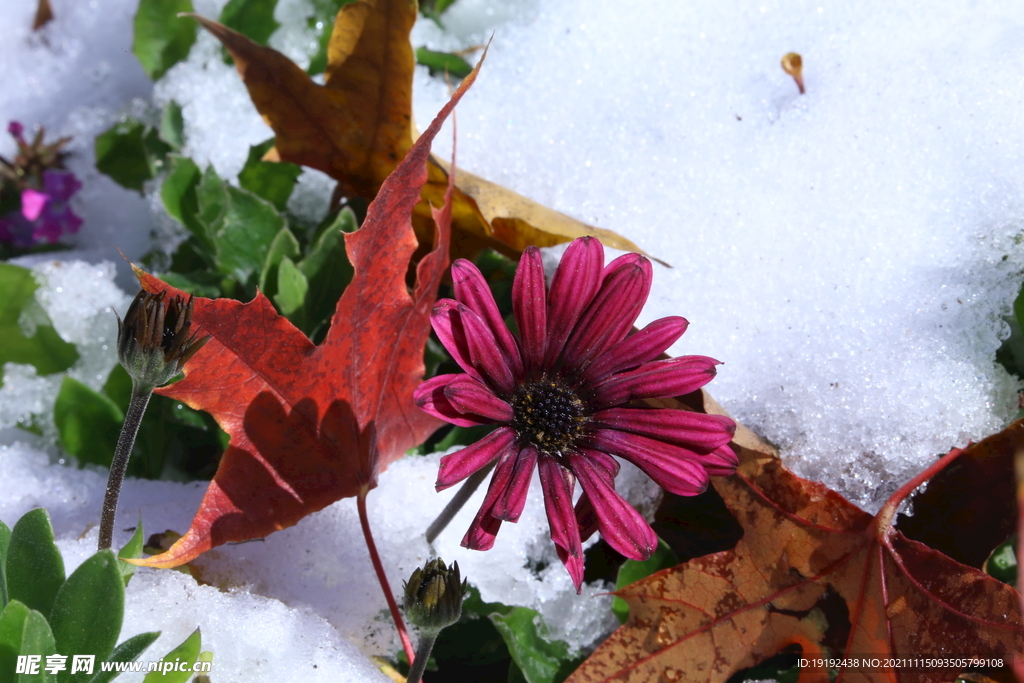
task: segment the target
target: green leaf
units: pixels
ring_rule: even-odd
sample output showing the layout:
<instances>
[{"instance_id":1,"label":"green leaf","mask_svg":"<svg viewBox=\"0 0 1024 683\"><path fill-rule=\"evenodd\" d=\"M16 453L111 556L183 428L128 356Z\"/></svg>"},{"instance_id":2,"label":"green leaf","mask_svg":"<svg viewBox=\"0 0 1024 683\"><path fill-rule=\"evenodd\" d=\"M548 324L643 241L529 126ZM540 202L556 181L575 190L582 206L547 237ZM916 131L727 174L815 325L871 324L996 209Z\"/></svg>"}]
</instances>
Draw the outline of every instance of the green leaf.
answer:
<instances>
[{"instance_id":1,"label":"green leaf","mask_svg":"<svg viewBox=\"0 0 1024 683\"><path fill-rule=\"evenodd\" d=\"M194 161L187 157L172 154L167 157L168 173L163 182L160 191L163 204L169 215L181 223L193 233L207 249L212 254L212 245L202 226L196 219L198 208L196 191L202 175Z\"/></svg>"},{"instance_id":2,"label":"green leaf","mask_svg":"<svg viewBox=\"0 0 1024 683\"><path fill-rule=\"evenodd\" d=\"M25 622L29 613L29 608L19 601L14 600L8 603L0 613L0 672L15 672L17 656L20 652Z\"/></svg>"},{"instance_id":3,"label":"green leaf","mask_svg":"<svg viewBox=\"0 0 1024 683\"><path fill-rule=\"evenodd\" d=\"M645 561L627 560L619 567L616 583L616 590L621 589L658 571L678 565L679 560L676 554L666 542L659 538L659 544L652 556ZM625 623L628 618L629 612L628 604L619 597L615 597L612 606L612 611L621 623Z\"/></svg>"},{"instance_id":4,"label":"green leaf","mask_svg":"<svg viewBox=\"0 0 1024 683\"><path fill-rule=\"evenodd\" d=\"M224 25L247 36L252 40L262 45L266 45L270 37L280 25L274 18L274 11L278 0L230 0L224 7L220 15L219 22Z\"/></svg>"},{"instance_id":5,"label":"green leaf","mask_svg":"<svg viewBox=\"0 0 1024 683\"><path fill-rule=\"evenodd\" d=\"M170 149L179 153L184 145L184 123L183 119L182 108L176 101L172 100L167 104L162 113L159 134L161 140L170 147Z\"/></svg>"},{"instance_id":6,"label":"green leaf","mask_svg":"<svg viewBox=\"0 0 1024 683\"><path fill-rule=\"evenodd\" d=\"M126 188L142 192L145 181L153 179L163 163L163 159L171 149L167 144L161 141L157 132L136 119L130 118L116 124L96 137L95 142L96 168Z\"/></svg>"},{"instance_id":7,"label":"green leaf","mask_svg":"<svg viewBox=\"0 0 1024 683\"><path fill-rule=\"evenodd\" d=\"M61 339L33 299L38 285L30 269L0 262L0 291L4 294L0 299L0 338L3 342L0 346L0 383L2 379L3 364L9 362L33 365L39 375L48 375L65 370L77 362L79 355L74 345ZM37 306L37 312L44 322L37 323L31 336L27 336L19 322L23 312L30 306Z\"/></svg>"},{"instance_id":8,"label":"green leaf","mask_svg":"<svg viewBox=\"0 0 1024 683\"><path fill-rule=\"evenodd\" d=\"M347 208L340 211L315 240L307 255L298 265L309 285L306 297L306 313L307 327L301 329L312 338L315 329L329 321L345 288L352 279L353 269L348 260L345 249L344 234L354 232L357 227L354 213Z\"/></svg>"},{"instance_id":9,"label":"green leaf","mask_svg":"<svg viewBox=\"0 0 1024 683\"><path fill-rule=\"evenodd\" d=\"M111 662L133 662L159 637L160 632L146 632L132 637L119 644L113 651L106 661ZM122 672L116 671L103 672L98 664L93 670L97 672L89 679L89 683L108 683Z\"/></svg>"},{"instance_id":10,"label":"green leaf","mask_svg":"<svg viewBox=\"0 0 1024 683\"><path fill-rule=\"evenodd\" d=\"M0 609L3 609L8 603L9 599L7 587L6 575L4 567L11 534L11 529L0 520Z\"/></svg>"},{"instance_id":11,"label":"green leaf","mask_svg":"<svg viewBox=\"0 0 1024 683\"><path fill-rule=\"evenodd\" d=\"M132 536L129 540L121 549L118 553L118 566L126 588L137 567L137 566L131 563L122 561L126 559L139 559L143 556L144 536L142 517L140 512L138 523Z\"/></svg>"},{"instance_id":12,"label":"green leaf","mask_svg":"<svg viewBox=\"0 0 1024 683\"><path fill-rule=\"evenodd\" d=\"M251 146L246 163L238 176L241 187L272 203L278 211L285 211L288 200L293 190L298 177L303 171L301 166L288 162L273 162L263 161L262 157L275 144L272 138L256 146Z\"/></svg>"},{"instance_id":13,"label":"green leaf","mask_svg":"<svg viewBox=\"0 0 1024 683\"><path fill-rule=\"evenodd\" d=\"M283 315L287 317L301 329L303 321L303 306L308 290L308 282L303 274L290 258L284 256L278 269L277 290L274 300Z\"/></svg>"},{"instance_id":14,"label":"green leaf","mask_svg":"<svg viewBox=\"0 0 1024 683\"><path fill-rule=\"evenodd\" d=\"M139 60L144 70L151 79L158 80L176 63L186 58L197 35L198 25L193 19L177 18L177 13L194 11L191 0L140 0L138 9L134 19L134 29L133 52Z\"/></svg>"},{"instance_id":15,"label":"green leaf","mask_svg":"<svg viewBox=\"0 0 1024 683\"><path fill-rule=\"evenodd\" d=\"M72 573L61 587L54 602L50 620L58 652L65 654L95 655L97 661L103 661L112 653L122 626L124 607L124 583L117 559L112 550L106 549L98 552L84 562ZM71 676L70 668L59 675L60 682L76 683L85 681L92 675L81 672Z\"/></svg>"},{"instance_id":16,"label":"green leaf","mask_svg":"<svg viewBox=\"0 0 1024 683\"><path fill-rule=\"evenodd\" d=\"M6 565L9 598L23 603L29 608L45 614L50 614L56 596L65 579L64 562L56 545L49 515L45 509L37 508L23 515L13 528L7 552Z\"/></svg>"},{"instance_id":17,"label":"green leaf","mask_svg":"<svg viewBox=\"0 0 1024 683\"><path fill-rule=\"evenodd\" d=\"M574 670L582 658L571 658L568 653L568 646L565 642L548 640L538 612L524 607L516 607L504 615L495 613L488 616L504 639L514 662L521 670L528 683L558 683L563 680Z\"/></svg>"},{"instance_id":18,"label":"green leaf","mask_svg":"<svg viewBox=\"0 0 1024 683\"><path fill-rule=\"evenodd\" d=\"M64 376L54 407L54 419L62 447L70 454L75 456L81 464L90 463L107 467L111 464L125 414L111 399L69 376Z\"/></svg>"},{"instance_id":19,"label":"green leaf","mask_svg":"<svg viewBox=\"0 0 1024 683\"><path fill-rule=\"evenodd\" d=\"M427 66L431 74L447 74L453 78L460 79L465 77L472 71L472 67L468 62L458 55L430 50L425 47L416 48L416 59L418 64Z\"/></svg>"},{"instance_id":20,"label":"green leaf","mask_svg":"<svg viewBox=\"0 0 1024 683\"><path fill-rule=\"evenodd\" d=\"M259 278L259 287L266 297L273 298L277 290L277 271L282 259L286 257L293 260L298 258L301 254L300 244L290 229L286 225L275 237L271 244Z\"/></svg>"},{"instance_id":21,"label":"green leaf","mask_svg":"<svg viewBox=\"0 0 1024 683\"><path fill-rule=\"evenodd\" d=\"M197 189L199 210L198 219L204 226L214 245L218 269L224 274L233 276L241 285L247 283L251 277L260 273L265 262L273 240L285 225L284 219L269 202L243 189L236 188L219 179L211 166L204 174Z\"/></svg>"},{"instance_id":22,"label":"green leaf","mask_svg":"<svg viewBox=\"0 0 1024 683\"><path fill-rule=\"evenodd\" d=\"M56 676L46 673L44 666L48 655L57 653L54 637L46 618L39 611L31 610L25 618L19 655L36 655L41 657L37 673L33 674L22 673L18 675L17 683L51 683L57 680Z\"/></svg>"},{"instance_id":23,"label":"green leaf","mask_svg":"<svg viewBox=\"0 0 1024 683\"><path fill-rule=\"evenodd\" d=\"M194 664L198 659L201 649L201 630L197 628L184 642L166 655L161 661L172 663L178 661ZM153 671L146 676L142 683L186 683L192 674L190 665L187 671Z\"/></svg>"}]
</instances>

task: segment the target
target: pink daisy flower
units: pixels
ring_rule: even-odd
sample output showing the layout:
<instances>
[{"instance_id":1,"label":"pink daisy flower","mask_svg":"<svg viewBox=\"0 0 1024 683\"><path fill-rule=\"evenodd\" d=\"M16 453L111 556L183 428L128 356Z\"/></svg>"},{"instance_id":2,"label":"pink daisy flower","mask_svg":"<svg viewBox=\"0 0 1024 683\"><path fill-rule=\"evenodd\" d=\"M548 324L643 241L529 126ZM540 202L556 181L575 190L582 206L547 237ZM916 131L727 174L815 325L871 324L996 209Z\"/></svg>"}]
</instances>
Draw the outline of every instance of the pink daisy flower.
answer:
<instances>
[{"instance_id":1,"label":"pink daisy flower","mask_svg":"<svg viewBox=\"0 0 1024 683\"><path fill-rule=\"evenodd\" d=\"M532 474L538 467L546 511L555 548L579 592L584 577L582 542L596 531L616 550L629 559L648 559L657 545L657 537L644 518L615 491L616 455L635 464L668 492L693 496L707 489L709 475L732 474L738 461L729 446L736 424L727 417L645 406L642 399L672 397L695 391L713 379L718 361L701 355L654 361L685 332L688 322L680 317L663 318L630 335L651 288L652 270L648 259L636 254L623 255L604 267L603 248L595 238L576 239L565 253L547 289L539 250L531 246L524 252L513 285L513 306L519 339L507 329L483 276L472 263L461 259L451 265L456 299L440 299L432 311L432 325L440 340L465 373L436 376L420 384L414 400L425 411L457 426L500 425L478 443L442 458L436 488L442 491L486 467L495 466L485 500L461 544L471 549L489 550L503 521L517 522L523 510ZM577 504L572 503L577 480L583 489Z\"/></svg>"}]
</instances>

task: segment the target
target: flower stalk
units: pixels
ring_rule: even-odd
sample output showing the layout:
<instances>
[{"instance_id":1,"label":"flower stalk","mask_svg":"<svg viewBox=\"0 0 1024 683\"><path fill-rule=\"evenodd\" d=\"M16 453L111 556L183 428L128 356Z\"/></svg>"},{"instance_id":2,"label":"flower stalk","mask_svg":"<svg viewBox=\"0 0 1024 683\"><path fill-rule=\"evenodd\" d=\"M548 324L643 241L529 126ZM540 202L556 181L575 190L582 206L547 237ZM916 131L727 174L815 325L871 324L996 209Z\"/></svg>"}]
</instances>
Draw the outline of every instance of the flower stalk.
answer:
<instances>
[{"instance_id":1,"label":"flower stalk","mask_svg":"<svg viewBox=\"0 0 1024 683\"><path fill-rule=\"evenodd\" d=\"M119 361L132 379L132 391L128 409L111 466L101 514L98 549L110 549L120 492L136 437L151 396L155 388L169 382L180 373L185 363L205 344L209 337L198 338L197 333L190 334L192 310L192 297L185 300L177 294L165 299L165 292L154 294L142 290L135 298L129 308L123 321L118 317L118 353Z\"/></svg>"}]
</instances>

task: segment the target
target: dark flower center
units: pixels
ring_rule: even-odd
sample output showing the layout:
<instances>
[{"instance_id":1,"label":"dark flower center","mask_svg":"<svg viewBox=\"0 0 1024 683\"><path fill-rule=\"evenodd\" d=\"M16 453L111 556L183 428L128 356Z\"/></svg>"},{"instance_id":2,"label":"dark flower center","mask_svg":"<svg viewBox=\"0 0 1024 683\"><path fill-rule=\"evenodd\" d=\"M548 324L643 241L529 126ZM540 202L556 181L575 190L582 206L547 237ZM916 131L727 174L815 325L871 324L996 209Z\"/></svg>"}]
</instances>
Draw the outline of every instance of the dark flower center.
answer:
<instances>
[{"instance_id":1,"label":"dark flower center","mask_svg":"<svg viewBox=\"0 0 1024 683\"><path fill-rule=\"evenodd\" d=\"M563 453L571 448L582 434L584 426L588 420L586 406L575 392L548 380L542 380L519 388L510 401L514 414L511 424L521 439L525 440L542 452L552 455Z\"/></svg>"}]
</instances>

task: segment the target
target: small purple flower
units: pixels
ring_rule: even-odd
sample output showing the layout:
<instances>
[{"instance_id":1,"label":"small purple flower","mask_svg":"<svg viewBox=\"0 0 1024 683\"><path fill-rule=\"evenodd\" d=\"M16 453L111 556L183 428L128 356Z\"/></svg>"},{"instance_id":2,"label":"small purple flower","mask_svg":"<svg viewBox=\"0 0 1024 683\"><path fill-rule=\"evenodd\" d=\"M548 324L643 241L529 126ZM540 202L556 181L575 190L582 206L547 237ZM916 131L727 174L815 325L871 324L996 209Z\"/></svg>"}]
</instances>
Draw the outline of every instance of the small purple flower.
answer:
<instances>
[{"instance_id":1,"label":"small purple flower","mask_svg":"<svg viewBox=\"0 0 1024 683\"><path fill-rule=\"evenodd\" d=\"M54 243L65 233L76 233L84 221L72 211L69 200L81 187L81 183L70 171L46 170L43 174L44 194L46 198L45 205L38 217L33 232L33 240ZM30 217L25 211L25 195L34 190L25 190L22 194L22 209L25 216Z\"/></svg>"},{"instance_id":2,"label":"small purple flower","mask_svg":"<svg viewBox=\"0 0 1024 683\"><path fill-rule=\"evenodd\" d=\"M524 252L513 283L513 311L520 333L518 340L506 327L484 278L472 263L460 259L451 266L456 300L440 299L432 312L432 325L440 340L466 374L439 375L422 383L413 396L423 410L457 426L501 425L482 440L442 459L436 489L445 489L496 462L486 498L461 545L482 551L491 548L502 521L516 522L520 518L534 469L538 467L553 543L579 592L583 579L582 541L598 530L610 545L629 559L646 559L653 553L658 539L643 517L615 491L614 482L619 466L613 455L633 462L666 490L681 495L698 495L708 486L708 475L731 475L738 461L729 446L736 424L727 417L645 406L642 399L672 397L695 391L713 378L718 361L701 355L654 361L685 332L688 322L680 317L662 318L633 334L629 334L649 294L653 272L647 258L629 253L603 267L603 248L595 238L584 237L570 244L547 290L539 250L531 246ZM577 479L583 491L575 507L572 500Z\"/></svg>"},{"instance_id":3,"label":"small purple flower","mask_svg":"<svg viewBox=\"0 0 1024 683\"><path fill-rule=\"evenodd\" d=\"M9 134L17 140L21 141L23 137L24 127L20 122L13 120L9 122L8 129Z\"/></svg>"}]
</instances>

